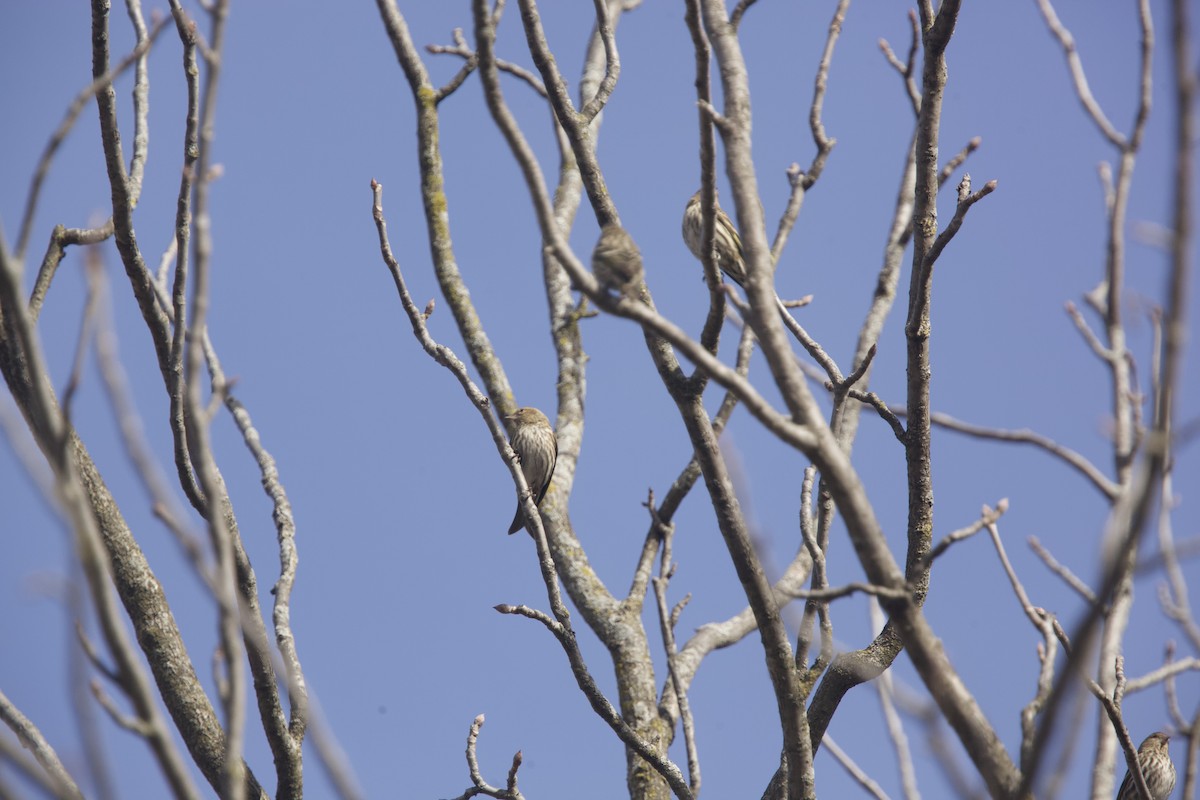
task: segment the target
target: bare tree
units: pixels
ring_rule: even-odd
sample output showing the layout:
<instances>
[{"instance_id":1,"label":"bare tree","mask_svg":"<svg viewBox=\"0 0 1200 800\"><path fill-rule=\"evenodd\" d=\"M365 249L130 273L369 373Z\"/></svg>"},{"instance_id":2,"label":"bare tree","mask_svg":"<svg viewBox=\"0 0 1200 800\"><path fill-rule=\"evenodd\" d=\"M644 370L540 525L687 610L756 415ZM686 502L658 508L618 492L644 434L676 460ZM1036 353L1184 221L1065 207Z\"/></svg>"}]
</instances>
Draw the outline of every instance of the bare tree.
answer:
<instances>
[{"instance_id":1,"label":"bare tree","mask_svg":"<svg viewBox=\"0 0 1200 800\"><path fill-rule=\"evenodd\" d=\"M923 0L908 15L911 39L902 54L879 42L914 117L890 217L866 222L885 244L850 362L840 363L800 319L811 298L780 298L774 277L808 196L837 154L822 115L850 0L833 2L808 108L812 160L788 167L786 210L769 231L751 148L754 106L739 27L774 4L685 0L683 24L694 49L699 231L708 309L695 334L657 308L649 269L618 290L598 280L570 239L582 206L601 227L623 224L596 150L602 119L622 88L617 28L640 0L594 0L594 23L574 93L535 0L516 0L523 43L497 36L505 1L471 0L449 44L427 45L428 55L458 59L457 74L438 86L396 0L377 0L379 18L401 70L383 79L409 90L416 120L416 160L430 259L441 297L423 306L408 288L412 270L393 252L381 183L370 182L379 249L419 346L458 381L466 397L458 418L473 406L512 475L549 609L502 601L495 611L539 623L564 652L571 676L593 711L623 745L631 798L694 798L701 792L704 719L694 716L688 695L707 656L755 634L775 704L781 749L778 771L745 778L765 798L814 798L822 782L814 756L826 749L866 793L881 798L882 756L860 765L828 732L847 695L873 681L906 798L919 797L913 730L960 796L1053 797L1061 791L1090 707L1101 709L1091 761L1091 797L1111 798L1118 744L1140 790L1149 797L1121 706L1126 694L1160 687L1187 754L1179 763L1184 796L1193 798L1200 765L1200 711L1185 712L1200 664L1200 631L1189 602L1186 563L1199 548L1174 536L1176 460L1198 427L1179 412L1192 252L1196 72L1186 0L1171 0L1168 27L1173 114L1171 212L1159 238L1168 261L1166 286L1149 316L1155 338L1148 354L1133 352L1125 303L1130 194L1151 111L1155 27L1149 0L1136 2L1140 51L1135 118L1123 132L1096 98L1072 35L1047 0L1036 0L1044 25L1064 53L1076 100L1115 155L1101 170L1105 245L1099 285L1066 311L1108 380L1110 467L1039 432L992 428L939 413L933 396L935 271L1000 186L961 171L982 142L941 143L959 2ZM125 2L137 46L119 61L111 52L109 3L92 0L92 74L36 165L13 246L0 237L0 367L17 411L1 418L16 451L30 435L39 452L22 454L67 528L84 590L68 596L78 627L76 682L92 689L73 703L87 751L82 779L10 697L0 693L0 717L14 736L0 739L0 763L52 797L114 796L93 703L145 744L173 796L304 796L306 739L339 797L362 796L347 757L313 708L290 617L297 565L296 523L274 459L225 373L208 326L215 258L211 185L221 174L213 154L229 0L202 3L202 25L176 0L169 16L146 24L139 0ZM544 501L528 484L504 424L521 404L471 295L471 269L459 269L442 146L443 105L474 83L516 166L536 223L556 381L557 467ZM624 593L601 579L568 511L585 434L588 364L585 319L616 317L640 330L648 357L689 441L666 492L647 492L645 528ZM1030 545L1085 611L1051 608L1044 586L1020 575L999 532L1009 499L984 504L976 520L956 530L934 516L935 430L1040 449L1095 487L1108 522L1089 537L1101 570L1090 583L1035 538ZM1035 630L1037 669L1004 678L1032 689L1014 740L955 666L925 603L952 546L985 531L1013 595L987 601L1023 614ZM176 611L72 421L88 349L93 349L123 445L159 521L192 565L218 627L210 689L184 643ZM153 267L134 225L148 160L148 53L179 41L187 96L173 240ZM739 484L741 469L722 434L737 407L797 459L793 560L776 570L757 540ZM58 148L93 98L112 206L105 221L87 228L55 227L36 273L29 256L42 189ZM744 596L745 610L682 634L679 620L692 595L677 599L676 512L700 484ZM175 488L155 459L117 353L104 258L120 260L154 352L173 452ZM253 458L271 507L279 563L269 623L211 430L227 412ZM38 322L62 261L76 247L84 248L89 290L66 386L57 393ZM1160 607L1182 637L1187 656L1169 644L1161 668L1129 677L1123 665L1136 577L1161 574ZM861 469L870 452L853 450L864 425L879 425L896 441L908 492L904 535L889 537ZM893 306L903 298L905 398L883 398L870 385ZM553 183L508 97L530 90L551 116L559 166ZM500 783L490 783L478 759L482 713L467 733L467 797L520 798L521 751ZM836 600L866 595L876 618L869 631L832 622ZM113 83L134 70L132 155L126 157ZM438 305L447 305L463 350L439 340L429 321ZM275 780L246 756L252 740L266 743ZM842 528L853 548L854 565L830 563ZM890 668L904 655L921 687L905 685ZM610 663L584 656L584 630L601 643ZM939 220L939 194L955 186L951 219ZM733 363L719 353L722 334L738 339ZM831 567L855 579L831 584ZM1138 548L1155 527L1158 546ZM647 600L659 623L646 630ZM716 194L725 181L727 217ZM601 687L615 675L615 698Z\"/></svg>"}]
</instances>

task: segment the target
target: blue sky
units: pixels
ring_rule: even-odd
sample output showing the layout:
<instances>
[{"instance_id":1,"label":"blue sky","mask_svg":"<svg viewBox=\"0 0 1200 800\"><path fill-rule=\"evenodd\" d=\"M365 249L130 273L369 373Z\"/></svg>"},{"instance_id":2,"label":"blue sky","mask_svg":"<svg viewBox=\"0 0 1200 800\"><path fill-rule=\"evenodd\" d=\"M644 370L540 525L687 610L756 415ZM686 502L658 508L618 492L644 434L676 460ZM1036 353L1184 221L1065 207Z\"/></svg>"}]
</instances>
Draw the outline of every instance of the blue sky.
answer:
<instances>
[{"instance_id":1,"label":"blue sky","mask_svg":"<svg viewBox=\"0 0 1200 800\"><path fill-rule=\"evenodd\" d=\"M499 602L547 606L530 541L503 535L514 497L507 471L457 383L415 343L376 245L369 180L381 181L393 245L418 305L437 295L418 192L413 103L373 3L234 3L228 25L213 158L224 170L213 188L212 338L279 469L297 518L300 565L292 616L305 673L369 796L454 797L469 784L462 752L470 720L486 713L479 754L485 777L501 783L513 751L525 752L520 784L527 797L611 798L624 792L623 748L577 691L559 647L539 625L493 612ZM984 142L966 165L977 186L995 178L999 189L975 207L936 267L933 318L934 408L983 425L1033 428L1079 451L1110 473L1108 378L1062 310L1101 278L1104 222L1097 163L1116 156L1078 106L1062 56L1032 3L966 3L952 44L941 138L943 160L978 135ZM838 144L805 205L777 275L782 297L815 296L799 318L845 369L877 275L913 118L899 79L878 52L879 38L907 50L906 5L862 0L851 6L831 69L823 121ZM623 222L640 244L657 308L692 332L702 325L708 295L678 232L682 207L699 182L691 51L681 3L647 0L617 31L623 70L600 132L599 159ZM523 182L472 78L441 106L441 132L454 252L520 403L553 411L555 368L540 278L540 243ZM602 316L583 325L588 362L587 427L570 514L594 568L613 591L625 590L646 528L646 488L662 495L691 455L683 428L631 323ZM999 529L1034 602L1072 621L1082 606L1026 547L1034 535L1085 580L1095 578L1106 505L1088 483L1041 452L937 433L934 448L937 537L974 520L982 503L1011 500ZM68 577L69 539L24 476L10 445L0 447L0 641L0 688L41 727L71 766L82 759L65 693L70 627L59 596ZM11 244L37 157L73 95L90 80L90 19L81 2L7 3L0 12L0 95L10 113L0 154L0 220ZM1014 754L1020 708L1034 692L1037 644L985 537L957 545L936 567L926 611L952 659ZM813 76L833 6L775 2L756 5L741 26L754 103L754 152L767 220L774 225L787 201L786 166L813 158L807 119ZM778 761L780 733L760 650L755 637L706 659L691 690L707 797L758 796ZM206 676L217 633L213 609L167 532L156 521L123 453L97 373L90 363L78 398L76 423L165 587L200 673ZM723 441L769 569L776 575L796 550L800 474L807 464L739 409ZM169 29L151 53L151 155L135 225L153 264L171 238L185 113L180 43ZM1075 35L1096 98L1120 131L1133 124L1138 56L1134 5L1062 1L1058 13ZM677 635L738 612L745 603L705 498L695 491L677 517L675 599L693 593ZM84 112L49 173L29 252L38 259L52 227L102 220L109 200L94 106ZM170 466L166 393L112 243L104 249L122 357L161 464ZM266 602L277 571L270 503L230 419L215 423L215 447ZM1132 188L1130 228L1169 221L1169 130L1165 4L1156 2L1155 104ZM885 425L865 414L853 456L897 555L903 552L904 456ZM828 732L895 797L900 785L873 688L864 685L846 697ZM38 326L59 391L67 379L84 297L81 252L69 253ZM1166 256L1130 233L1126 306L1139 375L1148 375L1150 334L1144 309L1162 299ZM1125 658L1133 676L1161 663L1163 642L1179 635L1157 609L1155 575L1141 578ZM563 72L574 82L590 30L591 3L544 3L546 30ZM470 25L469 3L401 2L415 42L450 44L453 27ZM891 402L904 399L903 298L881 338L871 387ZM547 108L525 87L507 78L504 91L549 175L557 169ZM159 793L144 747L109 725L123 797ZM1178 455L1176 534L1196 536L1197 453ZM839 647L858 647L870 640L865 602L849 598L832 609ZM1125 708L1135 740L1168 722L1161 691L1130 696ZM836 530L829 556L833 584L862 578L844 534ZM515 6L500 25L499 56L529 66ZM856 796L839 766L818 755L818 791L825 797ZM915 725L909 729L925 795L946 795ZM603 648L587 633L580 636L594 676L616 697ZM1177 418L1197 417L1197 376L1187 356ZM434 337L464 353L444 303L429 321ZM598 231L585 207L571 239L585 257ZM247 757L261 779L272 783L269 753L253 735ZM115 55L133 46L118 3L111 17ZM453 56L423 56L439 84L460 66ZM124 139L132 141L128 76L117 84ZM310 798L329 793L314 757L307 759ZM1190 675L1179 683L1185 714L1194 710L1200 684ZM1081 796L1087 770L1079 763L1063 795ZM897 679L920 684L902 656ZM954 212L951 191L939 203L943 222ZM732 360L734 333L726 332L721 355ZM1085 753L1097 709L1088 704Z\"/></svg>"}]
</instances>

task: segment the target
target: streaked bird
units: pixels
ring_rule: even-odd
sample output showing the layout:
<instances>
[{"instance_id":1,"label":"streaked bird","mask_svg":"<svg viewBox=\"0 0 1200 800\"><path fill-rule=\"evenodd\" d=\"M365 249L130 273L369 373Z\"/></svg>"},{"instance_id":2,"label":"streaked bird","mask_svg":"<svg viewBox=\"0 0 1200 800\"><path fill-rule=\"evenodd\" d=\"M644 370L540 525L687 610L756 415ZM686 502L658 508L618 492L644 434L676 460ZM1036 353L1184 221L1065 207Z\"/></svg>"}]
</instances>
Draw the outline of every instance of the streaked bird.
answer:
<instances>
[{"instance_id":1,"label":"streaked bird","mask_svg":"<svg viewBox=\"0 0 1200 800\"><path fill-rule=\"evenodd\" d=\"M1155 732L1146 738L1138 748L1138 762L1150 793L1150 800L1167 800L1176 785L1176 770L1170 758L1168 749L1169 735L1162 732ZM1142 800L1132 773L1127 771L1118 791L1116 800Z\"/></svg>"},{"instance_id":2,"label":"streaked bird","mask_svg":"<svg viewBox=\"0 0 1200 800\"><path fill-rule=\"evenodd\" d=\"M721 271L742 288L747 276L741 238L730 218L717 204L715 208L714 223L714 248L717 265ZM700 193L698 190L689 200L683 217L682 228L683 237L691 253L702 262L704 261L703 244L703 217Z\"/></svg>"},{"instance_id":3,"label":"streaked bird","mask_svg":"<svg viewBox=\"0 0 1200 800\"><path fill-rule=\"evenodd\" d=\"M622 294L628 294L635 289L643 274L643 265L639 249L630 234L619 224L612 223L604 226L592 255L592 267L594 275L604 289L613 289Z\"/></svg>"},{"instance_id":4,"label":"streaked bird","mask_svg":"<svg viewBox=\"0 0 1200 800\"><path fill-rule=\"evenodd\" d=\"M556 462L558 449L556 435L546 415L536 408L522 407L504 418L511 423L510 444L520 459L521 469L536 505L540 505L551 482ZM513 534L525 527L526 521L519 498L517 509L508 533Z\"/></svg>"}]
</instances>

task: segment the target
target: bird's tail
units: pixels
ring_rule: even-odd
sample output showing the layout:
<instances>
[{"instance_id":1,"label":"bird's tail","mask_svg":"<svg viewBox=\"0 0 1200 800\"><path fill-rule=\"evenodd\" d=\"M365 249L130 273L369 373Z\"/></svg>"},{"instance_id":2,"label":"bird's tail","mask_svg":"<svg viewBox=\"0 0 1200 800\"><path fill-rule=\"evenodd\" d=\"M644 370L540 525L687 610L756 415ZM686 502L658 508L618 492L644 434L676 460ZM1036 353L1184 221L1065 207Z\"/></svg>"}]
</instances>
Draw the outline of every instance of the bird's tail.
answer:
<instances>
[{"instance_id":1,"label":"bird's tail","mask_svg":"<svg viewBox=\"0 0 1200 800\"><path fill-rule=\"evenodd\" d=\"M523 513L519 503L512 522L508 530L508 534L510 535L514 534L523 528L525 524L524 514Z\"/></svg>"}]
</instances>

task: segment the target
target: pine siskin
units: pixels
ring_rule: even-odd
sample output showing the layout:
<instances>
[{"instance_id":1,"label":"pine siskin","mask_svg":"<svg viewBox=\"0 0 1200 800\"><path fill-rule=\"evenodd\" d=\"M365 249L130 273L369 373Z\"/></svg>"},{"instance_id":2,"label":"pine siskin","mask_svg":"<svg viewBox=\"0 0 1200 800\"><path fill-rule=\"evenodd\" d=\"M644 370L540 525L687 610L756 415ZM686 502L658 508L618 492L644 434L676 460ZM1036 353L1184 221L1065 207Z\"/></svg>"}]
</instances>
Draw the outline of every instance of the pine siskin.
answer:
<instances>
[{"instance_id":1,"label":"pine siskin","mask_svg":"<svg viewBox=\"0 0 1200 800\"><path fill-rule=\"evenodd\" d=\"M1150 800L1167 800L1176 785L1176 770L1170 758L1168 746L1169 736L1162 732L1155 732L1146 738L1138 748L1138 761L1150 793ZM1118 791L1116 800L1142 800L1133 775L1127 771Z\"/></svg>"},{"instance_id":2,"label":"pine siskin","mask_svg":"<svg viewBox=\"0 0 1200 800\"><path fill-rule=\"evenodd\" d=\"M741 239L730 218L717 203L714 218L714 246L717 266L731 279L740 286L744 286L746 272ZM695 257L703 262L703 215L699 190L689 200L684 213L682 227L683 238L689 249Z\"/></svg>"},{"instance_id":3,"label":"pine siskin","mask_svg":"<svg viewBox=\"0 0 1200 800\"><path fill-rule=\"evenodd\" d=\"M606 225L602 228L600 237L593 251L592 258L592 268L595 276L604 289L614 289L623 294L631 292L642 278L643 266L640 252L632 238L622 226L614 223Z\"/></svg>"},{"instance_id":4,"label":"pine siskin","mask_svg":"<svg viewBox=\"0 0 1200 800\"><path fill-rule=\"evenodd\" d=\"M520 458L522 472L535 500L535 505L540 504L550 484L554 471L558 451L556 435L548 419L539 409L523 406L504 418L512 423L510 441L512 448ZM519 499L516 514L507 533L514 534L526 525L522 505Z\"/></svg>"}]
</instances>

